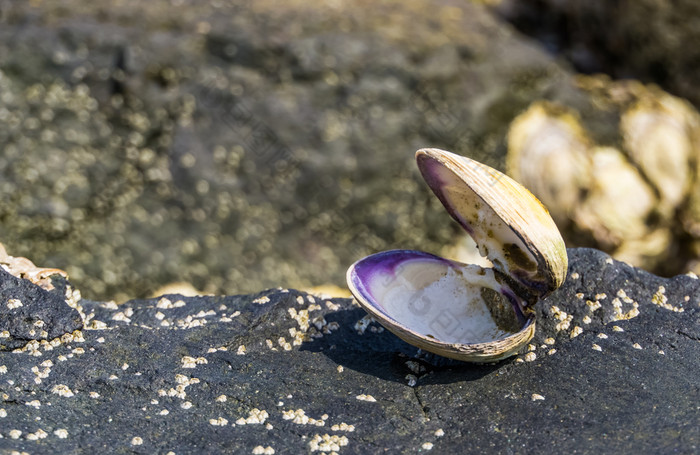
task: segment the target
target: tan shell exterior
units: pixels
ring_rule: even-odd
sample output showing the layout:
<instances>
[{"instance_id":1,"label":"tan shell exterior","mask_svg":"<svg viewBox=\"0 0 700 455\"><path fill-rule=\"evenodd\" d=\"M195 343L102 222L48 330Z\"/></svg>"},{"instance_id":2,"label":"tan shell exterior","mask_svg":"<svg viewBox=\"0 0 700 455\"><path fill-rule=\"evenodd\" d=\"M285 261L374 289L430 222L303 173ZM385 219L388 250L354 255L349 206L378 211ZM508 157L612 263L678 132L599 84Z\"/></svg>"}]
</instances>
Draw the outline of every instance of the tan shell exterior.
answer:
<instances>
[{"instance_id":1,"label":"tan shell exterior","mask_svg":"<svg viewBox=\"0 0 700 455\"><path fill-rule=\"evenodd\" d=\"M560 286L566 277L568 262L565 244L557 227L548 211L536 197L524 187L506 175L477 161L439 149L421 149L415 154L425 178L422 162L428 158L437 161L461 179L465 186L485 203L486 207L490 208L496 216L518 236L529 253L535 258L536 270L529 270L516 260L510 260L503 264L494 263L496 269L505 274L514 278L519 274L525 275L535 287L534 292L540 298L546 296ZM476 234L470 232L478 245L483 242L488 235L479 231L479 226L470 226ZM454 217L459 221L453 210L431 182L428 182L433 190ZM494 250L487 256L493 261ZM530 287L527 283L523 283L526 287Z\"/></svg>"}]
</instances>

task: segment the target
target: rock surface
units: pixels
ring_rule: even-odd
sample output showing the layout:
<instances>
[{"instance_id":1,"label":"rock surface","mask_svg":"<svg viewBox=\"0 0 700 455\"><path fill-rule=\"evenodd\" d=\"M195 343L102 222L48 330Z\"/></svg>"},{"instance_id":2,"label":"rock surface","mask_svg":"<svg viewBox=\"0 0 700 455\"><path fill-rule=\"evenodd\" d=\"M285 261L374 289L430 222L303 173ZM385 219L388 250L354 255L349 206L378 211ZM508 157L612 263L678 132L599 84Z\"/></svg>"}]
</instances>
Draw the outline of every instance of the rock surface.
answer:
<instances>
[{"instance_id":1,"label":"rock surface","mask_svg":"<svg viewBox=\"0 0 700 455\"><path fill-rule=\"evenodd\" d=\"M588 249L571 249L569 275L563 286L538 306L538 328L530 351L494 365L465 365L420 353L366 318L364 312L347 299L325 299L292 290L276 289L249 296L189 297L171 295L149 300L134 300L120 306L86 300L52 307L45 330L66 330L60 338L30 342L14 352L0 351L0 451L36 453L261 453L425 453L546 452L573 453L692 453L700 449L700 378L700 280L686 275L663 279L615 261L603 253ZM0 273L0 287L20 289L11 298L38 295L35 286ZM56 287L40 298L53 302L74 294L66 281L54 280ZM77 332L57 321L80 310L85 328ZM3 319L19 308L7 308L9 294L3 294L0 309ZM3 343L26 341L12 331Z\"/></svg>"}]
</instances>

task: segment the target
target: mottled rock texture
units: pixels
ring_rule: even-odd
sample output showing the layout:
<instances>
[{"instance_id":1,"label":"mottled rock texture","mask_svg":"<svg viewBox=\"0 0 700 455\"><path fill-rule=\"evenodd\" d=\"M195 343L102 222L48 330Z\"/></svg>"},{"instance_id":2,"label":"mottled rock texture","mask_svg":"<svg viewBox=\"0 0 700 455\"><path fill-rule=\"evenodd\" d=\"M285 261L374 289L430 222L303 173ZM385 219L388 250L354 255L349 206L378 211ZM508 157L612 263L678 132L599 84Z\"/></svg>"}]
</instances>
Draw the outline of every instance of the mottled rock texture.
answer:
<instances>
[{"instance_id":1,"label":"mottled rock texture","mask_svg":"<svg viewBox=\"0 0 700 455\"><path fill-rule=\"evenodd\" d=\"M326 299L291 290L271 290L253 295L221 297L184 297L173 295L116 305L82 300L77 306L83 313L85 328L49 342L31 342L17 352L0 351L0 451L38 453L273 453L277 454L322 452L353 453L441 453L694 453L700 448L698 405L700 401L700 280L685 275L665 280L615 261L595 250L571 249L568 281L538 306L538 328L531 347L512 359L492 365L469 365L425 355L364 318L365 313L346 299ZM71 286L61 281L46 299L62 299ZM2 273L0 286L14 286L15 280ZM18 310L9 309L4 294L0 309L3 316ZM54 321L71 307L54 307ZM32 293L32 284L23 284L26 293Z\"/></svg>"},{"instance_id":2,"label":"mottled rock texture","mask_svg":"<svg viewBox=\"0 0 700 455\"><path fill-rule=\"evenodd\" d=\"M147 296L165 283L184 280L205 291L226 294L255 291L280 284L302 286L331 282L342 284L346 266L366 254L395 247L437 250L454 239L455 230L418 176L411 156L421 146L443 147L494 165L503 164L507 124L534 100L578 93L556 60L477 3L426 0L313 4L282 1L182 2L165 0L88 3L72 0L48 2L3 2L0 6L0 214L3 242L12 245L12 254L66 270L87 297L120 300Z\"/></svg>"}]
</instances>

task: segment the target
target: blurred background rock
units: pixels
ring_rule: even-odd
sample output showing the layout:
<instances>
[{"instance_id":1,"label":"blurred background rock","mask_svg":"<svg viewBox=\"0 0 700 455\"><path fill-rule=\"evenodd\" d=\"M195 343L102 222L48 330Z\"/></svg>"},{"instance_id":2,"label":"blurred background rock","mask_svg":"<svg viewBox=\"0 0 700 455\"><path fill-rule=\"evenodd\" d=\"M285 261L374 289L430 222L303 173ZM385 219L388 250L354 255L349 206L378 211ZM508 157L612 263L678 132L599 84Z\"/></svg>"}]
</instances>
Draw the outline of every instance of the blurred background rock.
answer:
<instances>
[{"instance_id":1,"label":"blurred background rock","mask_svg":"<svg viewBox=\"0 0 700 455\"><path fill-rule=\"evenodd\" d=\"M41 266L63 268L87 298L120 300L152 294L167 283L184 282L204 292L235 294L279 286L307 287L329 283L343 286L346 267L364 255L388 248L414 248L465 256L464 237L419 177L413 161L414 150L426 146L445 148L505 170L507 155L535 150L533 157L558 156L559 163L507 158L513 175L529 167L530 186L551 208L570 244L595 245L662 273L677 273L692 267L698 255L698 166L697 111L689 104L652 86L577 76L569 54L523 34L506 21L502 3L457 1L349 2L214 1L22 2L0 1L0 236L10 255L27 257ZM639 158L651 141L655 150L674 150L671 168L655 175L653 158ZM592 191L590 185L614 181L617 174L627 176L618 191L634 196L631 206L618 204L613 184ZM569 169L574 189L561 187L561 169ZM692 88L696 72L676 77ZM637 256L624 253L635 249L627 238L645 246ZM604 178L610 162L624 170Z\"/></svg>"},{"instance_id":2,"label":"blurred background rock","mask_svg":"<svg viewBox=\"0 0 700 455\"><path fill-rule=\"evenodd\" d=\"M598 0L495 0L491 3L501 16L512 22L517 28L530 36L536 37L549 52L563 56L575 66L576 70L585 73L606 73L617 79L630 78L658 84L673 94L687 99L700 107L700 37L700 3L695 0L624 0L620 1Z\"/></svg>"}]
</instances>

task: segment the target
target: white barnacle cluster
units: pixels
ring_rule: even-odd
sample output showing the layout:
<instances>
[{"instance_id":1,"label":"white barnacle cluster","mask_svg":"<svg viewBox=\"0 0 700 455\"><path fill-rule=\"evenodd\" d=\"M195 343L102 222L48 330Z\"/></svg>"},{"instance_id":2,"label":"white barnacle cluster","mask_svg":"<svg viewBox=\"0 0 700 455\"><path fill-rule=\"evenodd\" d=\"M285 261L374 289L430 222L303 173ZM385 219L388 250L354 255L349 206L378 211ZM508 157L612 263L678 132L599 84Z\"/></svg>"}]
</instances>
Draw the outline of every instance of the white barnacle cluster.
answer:
<instances>
[{"instance_id":1,"label":"white barnacle cluster","mask_svg":"<svg viewBox=\"0 0 700 455\"><path fill-rule=\"evenodd\" d=\"M182 300L177 300L174 304L171 300L166 297L161 297L157 303L155 308L164 309L170 309L182 307L186 305L186 304L187 303Z\"/></svg>"},{"instance_id":2,"label":"white barnacle cluster","mask_svg":"<svg viewBox=\"0 0 700 455\"><path fill-rule=\"evenodd\" d=\"M586 300L586 305L587 305L590 312L594 312L601 308L602 306L600 302L600 301L595 300L597 301Z\"/></svg>"},{"instance_id":3,"label":"white barnacle cluster","mask_svg":"<svg viewBox=\"0 0 700 455\"><path fill-rule=\"evenodd\" d=\"M376 325L372 325L372 323L377 322L376 319L369 315L365 315L365 316L356 322L354 326L355 331L360 335L363 335L368 328L372 333L380 333L384 331L383 327Z\"/></svg>"},{"instance_id":4,"label":"white barnacle cluster","mask_svg":"<svg viewBox=\"0 0 700 455\"><path fill-rule=\"evenodd\" d=\"M31 401L25 402L25 405L39 409L41 406L41 404L40 400L36 400L36 399Z\"/></svg>"},{"instance_id":5,"label":"white barnacle cluster","mask_svg":"<svg viewBox=\"0 0 700 455\"><path fill-rule=\"evenodd\" d=\"M41 439L45 439L48 435L49 434L42 429L40 427L39 429L33 433L29 433L26 435L26 439L32 441L40 440Z\"/></svg>"},{"instance_id":6,"label":"white barnacle cluster","mask_svg":"<svg viewBox=\"0 0 700 455\"><path fill-rule=\"evenodd\" d=\"M338 311L338 310L340 307L340 305L336 304L329 300L328 299L325 303L326 308L331 311Z\"/></svg>"},{"instance_id":7,"label":"white barnacle cluster","mask_svg":"<svg viewBox=\"0 0 700 455\"><path fill-rule=\"evenodd\" d=\"M326 434L322 435L315 434L313 438L309 442L310 453L318 451L323 452L336 452L340 450L340 448L348 445L349 441L346 436L330 435Z\"/></svg>"},{"instance_id":8,"label":"white barnacle cluster","mask_svg":"<svg viewBox=\"0 0 700 455\"><path fill-rule=\"evenodd\" d=\"M537 357L535 352L528 352L523 356L524 361L529 362L535 361Z\"/></svg>"},{"instance_id":9,"label":"white barnacle cluster","mask_svg":"<svg viewBox=\"0 0 700 455\"><path fill-rule=\"evenodd\" d=\"M538 347L533 344L527 344L527 351L525 355L516 359L516 363L531 362L536 360L537 356L535 352ZM540 347L543 349L547 348L547 344L544 344ZM546 340L551 340L553 345L555 339L549 338Z\"/></svg>"},{"instance_id":10,"label":"white barnacle cluster","mask_svg":"<svg viewBox=\"0 0 700 455\"><path fill-rule=\"evenodd\" d=\"M51 392L60 396L65 397L73 397L74 395L73 391L66 385L62 384L58 384L54 386L53 386L51 390Z\"/></svg>"},{"instance_id":11,"label":"white barnacle cluster","mask_svg":"<svg viewBox=\"0 0 700 455\"><path fill-rule=\"evenodd\" d=\"M7 305L8 309L14 309L19 308L23 306L23 303L18 299L10 299L7 301Z\"/></svg>"},{"instance_id":12,"label":"white barnacle cluster","mask_svg":"<svg viewBox=\"0 0 700 455\"><path fill-rule=\"evenodd\" d=\"M175 382L178 384L173 388L171 388L167 391L163 389L158 390L158 395L163 396L176 397L184 400L186 396L185 389L191 385L199 383L200 381L199 379L194 377L190 378L184 375L180 374L175 374Z\"/></svg>"},{"instance_id":13,"label":"white barnacle cluster","mask_svg":"<svg viewBox=\"0 0 700 455\"><path fill-rule=\"evenodd\" d=\"M38 366L34 366L30 369L35 376L33 381L37 384L40 384L42 381L42 379L46 379L49 375L53 366L53 363L50 359L43 362ZM38 368L42 366L42 369Z\"/></svg>"},{"instance_id":14,"label":"white barnacle cluster","mask_svg":"<svg viewBox=\"0 0 700 455\"><path fill-rule=\"evenodd\" d=\"M279 337L278 340L278 345L286 351L291 351L292 349L292 344L289 343L285 338L286 337Z\"/></svg>"},{"instance_id":15,"label":"white barnacle cluster","mask_svg":"<svg viewBox=\"0 0 700 455\"><path fill-rule=\"evenodd\" d=\"M185 329L183 330L194 328L201 327L207 324L207 317L216 315L216 313L213 309L208 311L201 311L194 315L188 315L184 318L176 320L176 324L179 329Z\"/></svg>"},{"instance_id":16,"label":"white barnacle cluster","mask_svg":"<svg viewBox=\"0 0 700 455\"><path fill-rule=\"evenodd\" d=\"M264 447L260 445L254 448L252 452L253 455L274 455L275 451L271 446L268 446Z\"/></svg>"},{"instance_id":17,"label":"white barnacle cluster","mask_svg":"<svg viewBox=\"0 0 700 455\"><path fill-rule=\"evenodd\" d=\"M283 411L282 416L284 420L291 420L294 424L305 425L324 426L325 422L328 418L328 414L324 414L320 419L315 419L310 417L306 415L304 410L301 409Z\"/></svg>"},{"instance_id":18,"label":"white barnacle cluster","mask_svg":"<svg viewBox=\"0 0 700 455\"><path fill-rule=\"evenodd\" d=\"M341 424L336 424L331 427L332 432L333 431L338 431L353 432L355 431L355 427L354 425L350 425L343 422L339 423Z\"/></svg>"},{"instance_id":19,"label":"white barnacle cluster","mask_svg":"<svg viewBox=\"0 0 700 455\"><path fill-rule=\"evenodd\" d=\"M124 322L128 324L132 321L130 319L133 314L133 308L128 307L130 308L127 308L123 311L119 311L113 315L111 319L115 321Z\"/></svg>"},{"instance_id":20,"label":"white barnacle cluster","mask_svg":"<svg viewBox=\"0 0 700 455\"><path fill-rule=\"evenodd\" d=\"M270 298L267 296L262 296L258 298L253 300L253 304L254 303L262 305L270 302Z\"/></svg>"},{"instance_id":21,"label":"white barnacle cluster","mask_svg":"<svg viewBox=\"0 0 700 455\"><path fill-rule=\"evenodd\" d=\"M560 309L557 305L552 305L550 308L550 312L555 319L559 321L556 326L556 330L559 332L568 329L573 319L573 316Z\"/></svg>"},{"instance_id":22,"label":"white barnacle cluster","mask_svg":"<svg viewBox=\"0 0 700 455\"><path fill-rule=\"evenodd\" d=\"M108 328L107 324L102 321L96 320L91 320L89 324L85 326L86 331L87 330L105 330Z\"/></svg>"},{"instance_id":23,"label":"white barnacle cluster","mask_svg":"<svg viewBox=\"0 0 700 455\"><path fill-rule=\"evenodd\" d=\"M613 309L614 313L611 319L612 321L627 320L637 317L639 314L639 304L635 301L626 295L625 291L621 288L617 293L617 297L612 300ZM623 303L632 305L632 308L628 310L623 312Z\"/></svg>"},{"instance_id":24,"label":"white barnacle cluster","mask_svg":"<svg viewBox=\"0 0 700 455\"><path fill-rule=\"evenodd\" d=\"M65 301L68 306L74 309L78 312L80 316L83 321L84 325L90 324L91 320L94 316L94 313L86 315L80 302L82 298L80 291L71 287L72 286L68 285L65 291Z\"/></svg>"},{"instance_id":25,"label":"white barnacle cluster","mask_svg":"<svg viewBox=\"0 0 700 455\"><path fill-rule=\"evenodd\" d=\"M610 304L612 307L612 314L607 318L611 321L627 320L639 316L639 304L635 301L626 295L625 291L621 289L616 294L617 296L611 300ZM604 293L597 293L593 299L586 299L586 305L589 313L594 313L603 307L603 301L607 299L608 295ZM575 326L571 332L569 337L573 338L581 334L583 330L581 327ZM586 325L592 322L590 315L585 315L582 319L582 323ZM578 293L577 298L584 300L584 293ZM622 308L627 304L627 309Z\"/></svg>"},{"instance_id":26,"label":"white barnacle cluster","mask_svg":"<svg viewBox=\"0 0 700 455\"><path fill-rule=\"evenodd\" d=\"M310 303L308 307L303 309L289 308L288 311L289 316L297 323L298 328L293 327L289 329L289 333L292 338L291 343L287 341L283 336L278 339L278 344L285 350L291 350L293 346L298 346L305 342L322 337L338 329L339 327L338 322L328 322L323 315L318 315L313 317L309 314L314 311L318 311L322 309L320 305L316 303L312 296L308 296ZM297 296L297 304L303 304L304 300L301 296Z\"/></svg>"},{"instance_id":27,"label":"white barnacle cluster","mask_svg":"<svg viewBox=\"0 0 700 455\"><path fill-rule=\"evenodd\" d=\"M570 333L570 338L572 339L578 336L582 333L583 333L583 329L579 326L575 326Z\"/></svg>"},{"instance_id":28,"label":"white barnacle cluster","mask_svg":"<svg viewBox=\"0 0 700 455\"><path fill-rule=\"evenodd\" d=\"M240 311L236 311L228 315L224 314L220 317L219 321L222 322L231 322L233 319L234 318L240 315L241 313Z\"/></svg>"},{"instance_id":29,"label":"white barnacle cluster","mask_svg":"<svg viewBox=\"0 0 700 455\"><path fill-rule=\"evenodd\" d=\"M228 420L222 417L218 417L217 419L209 419L209 421L210 425L215 426L224 426L228 425Z\"/></svg>"},{"instance_id":30,"label":"white barnacle cluster","mask_svg":"<svg viewBox=\"0 0 700 455\"><path fill-rule=\"evenodd\" d=\"M376 402L376 400L373 396L365 394L361 394L356 396L356 399L360 401L375 402Z\"/></svg>"},{"instance_id":31,"label":"white barnacle cluster","mask_svg":"<svg viewBox=\"0 0 700 455\"><path fill-rule=\"evenodd\" d=\"M667 310L680 313L680 312L684 312L684 308L680 307L674 306L668 303L668 299L665 293L665 286L660 286L656 292L652 297L651 302L656 305Z\"/></svg>"},{"instance_id":32,"label":"white barnacle cluster","mask_svg":"<svg viewBox=\"0 0 700 455\"><path fill-rule=\"evenodd\" d=\"M13 352L18 353L26 352L29 355L38 357L43 355L41 349L45 351L50 351L62 345L66 345L72 343L81 343L85 341L82 333L79 329L73 332L64 334L60 337L49 340L45 339L39 340L31 340L24 347L13 350ZM68 357L72 357L75 353L75 349L73 353L68 355ZM6 337L2 333L0 333L0 338ZM7 335L9 338L9 333Z\"/></svg>"},{"instance_id":33,"label":"white barnacle cluster","mask_svg":"<svg viewBox=\"0 0 700 455\"><path fill-rule=\"evenodd\" d=\"M236 425L240 425L261 424L265 423L269 415L266 410L261 410L257 408L253 408L249 413L248 418L240 418L235 421Z\"/></svg>"},{"instance_id":34,"label":"white barnacle cluster","mask_svg":"<svg viewBox=\"0 0 700 455\"><path fill-rule=\"evenodd\" d=\"M208 362L206 358L202 357L195 358L190 356L184 356L181 360L182 364L182 368L186 368L191 369L195 368L198 365L205 364L209 363Z\"/></svg>"},{"instance_id":35,"label":"white barnacle cluster","mask_svg":"<svg viewBox=\"0 0 700 455\"><path fill-rule=\"evenodd\" d=\"M289 308L288 312L291 318L295 320L299 326L300 330L305 333L309 330L309 313L308 309L298 311L294 308Z\"/></svg>"}]
</instances>

